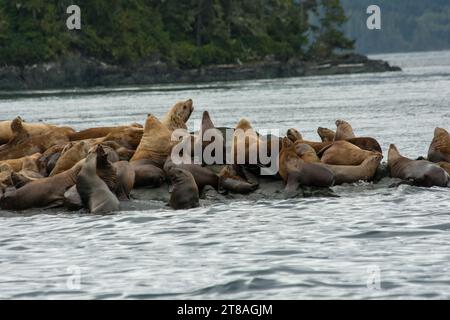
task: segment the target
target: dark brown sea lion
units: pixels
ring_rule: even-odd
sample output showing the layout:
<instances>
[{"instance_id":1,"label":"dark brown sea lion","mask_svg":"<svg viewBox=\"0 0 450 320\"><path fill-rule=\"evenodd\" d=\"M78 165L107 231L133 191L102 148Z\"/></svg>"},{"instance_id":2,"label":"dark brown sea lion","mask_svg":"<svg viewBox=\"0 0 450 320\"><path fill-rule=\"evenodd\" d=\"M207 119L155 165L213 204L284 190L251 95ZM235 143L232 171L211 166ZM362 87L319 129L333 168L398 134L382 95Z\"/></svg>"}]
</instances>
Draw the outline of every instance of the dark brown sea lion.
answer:
<instances>
[{"instance_id":1,"label":"dark brown sea lion","mask_svg":"<svg viewBox=\"0 0 450 320\"><path fill-rule=\"evenodd\" d=\"M334 185L334 175L330 170L320 164L311 163L307 163L298 157L295 149L295 145L289 138L283 138L283 147L279 159L279 173L286 185L286 192L293 193L297 190L299 186L322 187L329 187Z\"/></svg>"},{"instance_id":2,"label":"dark brown sea lion","mask_svg":"<svg viewBox=\"0 0 450 320\"><path fill-rule=\"evenodd\" d=\"M90 150L90 153L96 153L96 172L97 176L101 178L112 192L115 192L117 185L117 171L113 164L108 160L108 155L105 151L102 145L99 145Z\"/></svg>"},{"instance_id":3,"label":"dark brown sea lion","mask_svg":"<svg viewBox=\"0 0 450 320\"><path fill-rule=\"evenodd\" d=\"M65 146L65 144L60 144L52 147L46 150L38 160L39 165L42 171L40 173L47 177L54 168Z\"/></svg>"},{"instance_id":4,"label":"dark brown sea lion","mask_svg":"<svg viewBox=\"0 0 450 320\"><path fill-rule=\"evenodd\" d=\"M194 109L192 99L187 100L179 102L174 105L166 115L162 118L161 123L167 127L171 131L178 129L187 129L186 124L190 117Z\"/></svg>"},{"instance_id":5,"label":"dark brown sea lion","mask_svg":"<svg viewBox=\"0 0 450 320\"><path fill-rule=\"evenodd\" d=\"M164 166L164 170L166 174L173 168L180 168L185 170L191 173L197 185L199 192L201 192L205 186L209 185L218 190L219 180L218 175L213 172L209 169L200 165L194 164L183 164L175 165L169 157Z\"/></svg>"},{"instance_id":6,"label":"dark brown sea lion","mask_svg":"<svg viewBox=\"0 0 450 320\"><path fill-rule=\"evenodd\" d=\"M334 141L336 133L332 130L327 128L319 127L317 131L318 135L321 137L323 143L324 142L330 142Z\"/></svg>"},{"instance_id":7,"label":"dark brown sea lion","mask_svg":"<svg viewBox=\"0 0 450 320\"><path fill-rule=\"evenodd\" d=\"M346 141L351 143L360 148L367 151L370 151L382 153L382 150L380 145L376 139L368 137L356 137L358 138L354 138L346 140Z\"/></svg>"},{"instance_id":8,"label":"dark brown sea lion","mask_svg":"<svg viewBox=\"0 0 450 320\"><path fill-rule=\"evenodd\" d=\"M69 169L81 160L87 157L89 149L89 145L83 141L78 142L71 142L66 145L61 154L61 155L56 163L54 168L51 172L49 176L53 176Z\"/></svg>"},{"instance_id":9,"label":"dark brown sea lion","mask_svg":"<svg viewBox=\"0 0 450 320\"><path fill-rule=\"evenodd\" d=\"M186 170L179 168L174 167L169 170L168 174L172 187L171 195L170 199L169 204L174 210L187 209L194 208L199 206L199 191L196 183L191 173Z\"/></svg>"},{"instance_id":10,"label":"dark brown sea lion","mask_svg":"<svg viewBox=\"0 0 450 320\"><path fill-rule=\"evenodd\" d=\"M259 183L257 178L243 167L239 165L234 164L232 165L228 165L223 168L219 174L219 189L223 191L228 191L232 193L243 194L247 194L255 191L259 187Z\"/></svg>"},{"instance_id":11,"label":"dark brown sea lion","mask_svg":"<svg viewBox=\"0 0 450 320\"><path fill-rule=\"evenodd\" d=\"M171 131L156 118L153 115L149 114L145 125L143 137L133 157L130 162L141 160L150 160L156 167L163 168L164 164L172 149L173 144Z\"/></svg>"},{"instance_id":12,"label":"dark brown sea lion","mask_svg":"<svg viewBox=\"0 0 450 320\"><path fill-rule=\"evenodd\" d=\"M351 125L347 122L343 120L337 120L336 123L337 128L335 136L334 141L347 140L352 139L356 137L353 131L353 129Z\"/></svg>"},{"instance_id":13,"label":"dark brown sea lion","mask_svg":"<svg viewBox=\"0 0 450 320\"><path fill-rule=\"evenodd\" d=\"M364 160L361 164L357 166L335 165L324 165L333 172L335 179L335 184L338 185L346 183L354 183L360 181L372 181L379 166L382 159L382 154L376 154L371 156Z\"/></svg>"},{"instance_id":14,"label":"dark brown sea lion","mask_svg":"<svg viewBox=\"0 0 450 320\"><path fill-rule=\"evenodd\" d=\"M64 197L64 207L68 209L68 210L75 211L81 210L83 207L83 203L77 189L76 185L74 185L65 192Z\"/></svg>"},{"instance_id":15,"label":"dark brown sea lion","mask_svg":"<svg viewBox=\"0 0 450 320\"><path fill-rule=\"evenodd\" d=\"M434 163L424 160L412 160L402 156L399 152L395 145L391 144L389 150L388 161L388 165L391 177L400 179L411 182L413 185L425 187L430 187L434 186L443 187L450 187L450 178L446 171Z\"/></svg>"},{"instance_id":16,"label":"dark brown sea lion","mask_svg":"<svg viewBox=\"0 0 450 320\"><path fill-rule=\"evenodd\" d=\"M318 156L321 157L321 162L326 164L335 165L359 165L366 159L371 156L380 153L364 150L347 141L336 141L331 145L325 148L319 152Z\"/></svg>"},{"instance_id":17,"label":"dark brown sea lion","mask_svg":"<svg viewBox=\"0 0 450 320\"><path fill-rule=\"evenodd\" d=\"M64 202L64 194L68 188L75 185L78 174L83 166L84 159L69 170L54 176L30 182L21 188L4 196L0 203L1 209L12 210L23 210L32 208L53 207L62 206Z\"/></svg>"},{"instance_id":18,"label":"dark brown sea lion","mask_svg":"<svg viewBox=\"0 0 450 320\"><path fill-rule=\"evenodd\" d=\"M151 160L146 160L141 160L130 162L131 167L132 167L135 173L135 181L134 186L137 188L141 187L156 188L160 187L164 182L166 178L164 171L160 168L155 166Z\"/></svg>"},{"instance_id":19,"label":"dark brown sea lion","mask_svg":"<svg viewBox=\"0 0 450 320\"><path fill-rule=\"evenodd\" d=\"M135 183L135 172L133 168L128 161L120 161L113 164L113 165L116 170L116 177L117 175L115 193L119 200L121 201L130 200L130 195Z\"/></svg>"},{"instance_id":20,"label":"dark brown sea lion","mask_svg":"<svg viewBox=\"0 0 450 320\"><path fill-rule=\"evenodd\" d=\"M432 162L439 162L443 161L446 162L450 162L450 134L445 129L441 128L436 128L434 133L434 137L428 151L428 160Z\"/></svg>"},{"instance_id":21,"label":"dark brown sea lion","mask_svg":"<svg viewBox=\"0 0 450 320\"><path fill-rule=\"evenodd\" d=\"M111 191L106 184L97 174L97 153L90 153L87 157L85 163L77 177L76 187L85 208L89 210L90 213L98 214L99 213L108 213L119 210L120 203L116 196Z\"/></svg>"}]
</instances>

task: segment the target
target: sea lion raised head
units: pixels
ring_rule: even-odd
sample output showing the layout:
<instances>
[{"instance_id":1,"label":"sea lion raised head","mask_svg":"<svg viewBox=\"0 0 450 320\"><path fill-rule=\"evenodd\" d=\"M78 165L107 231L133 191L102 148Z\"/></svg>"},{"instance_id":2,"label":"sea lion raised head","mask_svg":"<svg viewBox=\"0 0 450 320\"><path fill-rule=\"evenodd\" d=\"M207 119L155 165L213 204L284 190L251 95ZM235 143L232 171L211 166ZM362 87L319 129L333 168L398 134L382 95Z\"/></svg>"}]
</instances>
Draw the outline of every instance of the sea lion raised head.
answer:
<instances>
[{"instance_id":1,"label":"sea lion raised head","mask_svg":"<svg viewBox=\"0 0 450 320\"><path fill-rule=\"evenodd\" d=\"M303 137L297 129L291 128L292 129L288 129L287 134L287 138L288 138L293 142L295 142L299 140L303 140Z\"/></svg>"},{"instance_id":2,"label":"sea lion raised head","mask_svg":"<svg viewBox=\"0 0 450 320\"><path fill-rule=\"evenodd\" d=\"M336 132L334 141L345 140L351 139L356 137L353 131L353 129L351 125L347 122L343 120L337 120L336 122L337 130Z\"/></svg>"},{"instance_id":3,"label":"sea lion raised head","mask_svg":"<svg viewBox=\"0 0 450 320\"><path fill-rule=\"evenodd\" d=\"M187 129L186 124L190 117L194 109L193 105L193 101L194 100L190 99L185 101L181 101L175 104L171 109L164 117L160 122L165 125L171 132L177 129Z\"/></svg>"},{"instance_id":4,"label":"sea lion raised head","mask_svg":"<svg viewBox=\"0 0 450 320\"><path fill-rule=\"evenodd\" d=\"M334 141L336 133L332 130L327 128L319 127L317 131L318 134L321 138L323 143L324 142L330 142Z\"/></svg>"},{"instance_id":5,"label":"sea lion raised head","mask_svg":"<svg viewBox=\"0 0 450 320\"><path fill-rule=\"evenodd\" d=\"M428 151L428 160L432 162L442 162L440 161L450 162L450 135L446 129L440 128L436 128L434 132L434 136Z\"/></svg>"}]
</instances>

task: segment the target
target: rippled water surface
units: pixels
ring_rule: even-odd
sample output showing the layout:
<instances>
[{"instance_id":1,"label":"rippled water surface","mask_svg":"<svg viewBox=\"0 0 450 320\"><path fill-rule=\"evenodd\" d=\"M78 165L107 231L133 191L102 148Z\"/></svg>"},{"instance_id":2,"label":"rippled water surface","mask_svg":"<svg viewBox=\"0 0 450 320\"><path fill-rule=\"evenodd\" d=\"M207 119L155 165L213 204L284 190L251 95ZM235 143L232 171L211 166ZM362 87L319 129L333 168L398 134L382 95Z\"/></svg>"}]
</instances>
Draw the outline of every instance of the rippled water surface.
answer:
<instances>
[{"instance_id":1,"label":"rippled water surface","mask_svg":"<svg viewBox=\"0 0 450 320\"><path fill-rule=\"evenodd\" d=\"M88 298L186 298L190 299L237 298L250 299L351 298L450 298L450 190L438 188L426 189L407 186L388 188L390 180L375 185L367 183L334 187L337 198L312 198L276 201L220 203L187 211L173 212L160 202L140 201L138 211L127 211L108 216L35 211L19 214L0 212L0 298L51 299ZM357 135L377 137L385 151L391 143L396 143L401 152L410 157L425 156L436 125L450 129L450 51L377 56L405 68L403 72L391 73L299 78L192 85L159 86L132 88L16 93L0 92L0 118L7 119L20 115L28 121L42 121L82 128L144 121L148 112L161 116L177 99L194 98L196 110L190 122L192 130L204 110L209 110L217 126L234 126L241 116L249 118L257 129L286 129L296 126L308 140L318 140L315 130L319 125L333 128L334 120L341 117L352 123Z\"/></svg>"}]
</instances>

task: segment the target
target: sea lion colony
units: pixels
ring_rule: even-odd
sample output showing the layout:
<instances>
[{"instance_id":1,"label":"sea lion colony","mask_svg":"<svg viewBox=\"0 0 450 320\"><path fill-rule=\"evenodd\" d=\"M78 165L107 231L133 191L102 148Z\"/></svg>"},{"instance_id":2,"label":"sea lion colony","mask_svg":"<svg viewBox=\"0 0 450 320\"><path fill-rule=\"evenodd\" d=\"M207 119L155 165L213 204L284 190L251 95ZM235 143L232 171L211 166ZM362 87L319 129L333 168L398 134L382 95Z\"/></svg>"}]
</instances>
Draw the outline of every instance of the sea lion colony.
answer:
<instances>
[{"instance_id":1,"label":"sea lion colony","mask_svg":"<svg viewBox=\"0 0 450 320\"><path fill-rule=\"evenodd\" d=\"M120 210L120 201L128 201L133 188L159 188L165 183L169 184L170 199L168 205L174 209L196 208L206 186L220 193L250 194L259 188L261 163L225 164L211 166L203 164L176 164L172 161L171 152L175 146L187 141L173 141L172 136L174 130L187 128L186 124L193 111L192 99L175 104L161 120L149 113L144 126L133 124L115 127L92 128L77 132L71 128L39 123L28 123L19 117L11 121L0 121L0 205L2 209L19 211L24 209L64 207L71 210L85 209L92 213L106 213ZM248 120L242 118L234 129L241 129L255 133L243 141L245 148L244 161L249 161L251 148L272 147L275 142L280 146L276 150L277 172L269 178L284 182L284 197L295 197L298 190L305 187L326 188L336 185L361 181L374 181L376 173L383 175L398 178L401 183L425 187L450 187L450 135L445 129L437 128L426 159L413 160L402 156L394 144L389 147L387 167L382 163L382 150L376 139L369 137L357 137L350 124L342 120L336 120L336 131L321 127L317 130L322 141L306 141L297 129L289 129L284 137L262 136L257 133ZM206 110L203 115L201 131L189 135L188 141L198 145L204 150L210 147L211 142L201 139L204 132L211 129L219 133L221 145L225 145L224 128L216 127ZM243 138L233 134L231 156L237 158L236 144Z\"/></svg>"}]
</instances>

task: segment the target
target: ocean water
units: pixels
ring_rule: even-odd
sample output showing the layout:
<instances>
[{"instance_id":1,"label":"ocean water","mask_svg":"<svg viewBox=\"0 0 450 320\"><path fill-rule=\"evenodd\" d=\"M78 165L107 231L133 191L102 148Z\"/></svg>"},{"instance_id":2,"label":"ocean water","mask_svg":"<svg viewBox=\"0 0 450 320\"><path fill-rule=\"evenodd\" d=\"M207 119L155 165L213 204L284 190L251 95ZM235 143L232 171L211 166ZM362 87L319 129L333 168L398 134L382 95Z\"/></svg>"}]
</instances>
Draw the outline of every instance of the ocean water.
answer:
<instances>
[{"instance_id":1,"label":"ocean water","mask_svg":"<svg viewBox=\"0 0 450 320\"><path fill-rule=\"evenodd\" d=\"M139 211L124 211L113 215L99 216L61 211L31 211L22 214L0 211L0 298L39 299L217 299L395 299L450 298L450 189L436 188L426 189L408 186L389 188L389 179L378 184L364 183L334 187L335 198L314 198L283 200L240 201L210 205L195 209L174 212L160 202L140 200ZM204 110L208 110L217 126L234 126L242 116L250 120L256 129L278 129L282 133L292 127L298 128L307 140L318 140L316 130L319 125L334 128L335 119L345 119L352 124L357 135L376 137L384 151L394 142L403 154L410 157L425 156L436 126L450 129L450 51L373 56L403 67L403 72L297 78L190 85L168 85L144 87L58 91L0 92L0 119L10 119L20 115L29 122L42 121L78 128L136 122L143 123L148 112L161 117L175 101L193 98L196 109L188 125L194 130Z\"/></svg>"}]
</instances>

